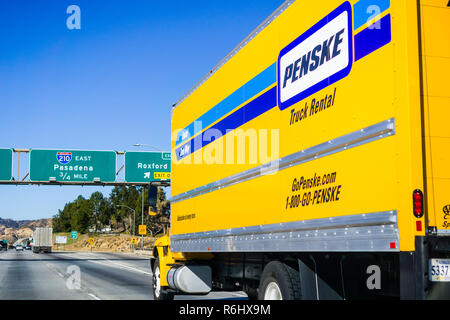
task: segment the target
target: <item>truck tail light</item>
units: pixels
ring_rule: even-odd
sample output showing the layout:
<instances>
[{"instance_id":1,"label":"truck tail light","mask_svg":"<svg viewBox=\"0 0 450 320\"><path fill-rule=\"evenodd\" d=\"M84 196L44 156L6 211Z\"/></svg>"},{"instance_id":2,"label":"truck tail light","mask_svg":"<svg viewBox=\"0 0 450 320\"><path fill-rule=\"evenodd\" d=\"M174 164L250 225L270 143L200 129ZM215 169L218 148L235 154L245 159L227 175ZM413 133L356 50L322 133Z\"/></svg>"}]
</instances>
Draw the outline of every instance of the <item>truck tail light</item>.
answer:
<instances>
[{"instance_id":1,"label":"truck tail light","mask_svg":"<svg viewBox=\"0 0 450 320\"><path fill-rule=\"evenodd\" d=\"M417 189L413 192L413 213L416 218L420 218L422 217L424 213L423 206L423 194L421 190Z\"/></svg>"},{"instance_id":2,"label":"truck tail light","mask_svg":"<svg viewBox=\"0 0 450 320\"><path fill-rule=\"evenodd\" d=\"M422 231L422 222L423 221L420 220L416 221L416 231L420 231L418 232Z\"/></svg>"}]
</instances>

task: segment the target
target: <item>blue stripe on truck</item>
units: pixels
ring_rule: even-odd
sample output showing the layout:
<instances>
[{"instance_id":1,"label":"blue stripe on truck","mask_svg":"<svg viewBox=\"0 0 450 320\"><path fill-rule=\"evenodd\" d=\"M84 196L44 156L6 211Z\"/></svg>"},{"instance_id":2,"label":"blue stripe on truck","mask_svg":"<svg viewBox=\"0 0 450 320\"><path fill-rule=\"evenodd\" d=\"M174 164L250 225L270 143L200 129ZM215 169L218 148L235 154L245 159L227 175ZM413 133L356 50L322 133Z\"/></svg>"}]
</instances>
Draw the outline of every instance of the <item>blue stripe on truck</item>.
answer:
<instances>
[{"instance_id":1,"label":"blue stripe on truck","mask_svg":"<svg viewBox=\"0 0 450 320\"><path fill-rule=\"evenodd\" d=\"M245 102L258 94L276 82L277 74L276 63L274 63L255 77L212 108L177 134L176 145L178 145L187 140L190 139L201 131L201 129L195 127L195 122L201 122L201 127L206 128Z\"/></svg>"},{"instance_id":2,"label":"blue stripe on truck","mask_svg":"<svg viewBox=\"0 0 450 320\"><path fill-rule=\"evenodd\" d=\"M209 129L218 129L223 136L228 131L233 130L264 113L277 105L277 95L275 87L224 118L223 117L250 99L277 82L277 63L274 63L267 68L205 113L178 133L175 146L183 145L175 150L178 161L214 141L203 141L205 137L209 140L208 136L201 132L220 119L222 119ZM355 54L354 61L361 59L391 42L391 15L389 14L384 17L354 36L354 50ZM359 0L353 7L354 30L359 28L375 17L379 18L381 14L390 8L390 0Z\"/></svg>"},{"instance_id":3,"label":"blue stripe on truck","mask_svg":"<svg viewBox=\"0 0 450 320\"><path fill-rule=\"evenodd\" d=\"M390 0L361 0L354 4L353 8L354 16L354 30L356 30L365 24L373 18L374 14L380 14L389 9L390 7Z\"/></svg>"},{"instance_id":4,"label":"blue stripe on truck","mask_svg":"<svg viewBox=\"0 0 450 320\"><path fill-rule=\"evenodd\" d=\"M180 160L214 141L214 139L210 139L209 134L219 133L223 136L246 123L261 115L271 109L277 106L277 87L275 86L268 91L237 110L222 120L220 121L204 132L175 150L177 158L177 160Z\"/></svg>"},{"instance_id":5,"label":"blue stripe on truck","mask_svg":"<svg viewBox=\"0 0 450 320\"><path fill-rule=\"evenodd\" d=\"M380 20L379 28L367 28L355 35L354 39L355 55L355 62L361 59L391 42L391 15L389 14Z\"/></svg>"}]
</instances>

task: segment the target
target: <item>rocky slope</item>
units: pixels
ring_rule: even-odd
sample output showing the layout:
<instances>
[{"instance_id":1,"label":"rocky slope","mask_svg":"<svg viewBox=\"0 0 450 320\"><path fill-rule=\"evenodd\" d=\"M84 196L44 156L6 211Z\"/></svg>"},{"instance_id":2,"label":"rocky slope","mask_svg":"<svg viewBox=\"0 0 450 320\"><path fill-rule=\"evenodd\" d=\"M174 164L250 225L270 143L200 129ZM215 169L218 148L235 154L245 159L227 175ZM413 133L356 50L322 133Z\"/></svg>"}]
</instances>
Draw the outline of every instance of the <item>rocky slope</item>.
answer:
<instances>
[{"instance_id":1,"label":"rocky slope","mask_svg":"<svg viewBox=\"0 0 450 320\"><path fill-rule=\"evenodd\" d=\"M54 235L54 243L53 250L56 251L60 250L65 251L86 251L109 252L133 252L134 249L130 241L132 236L126 235L90 235L85 234L79 236L77 240L70 244L60 245L55 244L55 239L56 235ZM144 237L143 247L148 250L152 250L156 238L152 237ZM135 248L141 248L141 242L140 244L141 237L136 236L139 242L135 244ZM91 245L88 240L90 238L94 239L94 243ZM70 234L66 233L64 234L69 240Z\"/></svg>"},{"instance_id":2,"label":"rocky slope","mask_svg":"<svg viewBox=\"0 0 450 320\"><path fill-rule=\"evenodd\" d=\"M38 227L51 227L52 219L25 220L21 220L17 221L12 219L6 219L0 218L0 239L4 239L8 240L8 243L13 243L18 239L31 237L34 231Z\"/></svg>"}]
</instances>

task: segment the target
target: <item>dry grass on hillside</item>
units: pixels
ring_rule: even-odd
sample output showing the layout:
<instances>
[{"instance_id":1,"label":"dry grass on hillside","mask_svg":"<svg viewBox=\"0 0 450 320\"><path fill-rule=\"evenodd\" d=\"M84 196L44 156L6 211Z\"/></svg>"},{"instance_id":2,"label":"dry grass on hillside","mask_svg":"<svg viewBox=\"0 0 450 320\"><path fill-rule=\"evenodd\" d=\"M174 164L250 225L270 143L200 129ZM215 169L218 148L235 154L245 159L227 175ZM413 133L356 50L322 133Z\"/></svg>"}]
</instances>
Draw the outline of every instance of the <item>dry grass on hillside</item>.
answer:
<instances>
[{"instance_id":1,"label":"dry grass on hillside","mask_svg":"<svg viewBox=\"0 0 450 320\"><path fill-rule=\"evenodd\" d=\"M55 241L56 235L54 235L54 241L53 250L61 250L65 251L69 250L74 251L89 251L122 252L130 252L134 251L130 241L132 236L126 235L116 235L112 236L108 235L96 235L90 236L86 235L79 235L78 239L71 244L70 234L63 234L66 235L69 243L64 245L60 244L56 244ZM152 249L156 238L148 237L144 237L144 249ZM91 246L88 241L91 236L94 239L94 244ZM136 236L139 240L135 247L141 248L140 237Z\"/></svg>"}]
</instances>

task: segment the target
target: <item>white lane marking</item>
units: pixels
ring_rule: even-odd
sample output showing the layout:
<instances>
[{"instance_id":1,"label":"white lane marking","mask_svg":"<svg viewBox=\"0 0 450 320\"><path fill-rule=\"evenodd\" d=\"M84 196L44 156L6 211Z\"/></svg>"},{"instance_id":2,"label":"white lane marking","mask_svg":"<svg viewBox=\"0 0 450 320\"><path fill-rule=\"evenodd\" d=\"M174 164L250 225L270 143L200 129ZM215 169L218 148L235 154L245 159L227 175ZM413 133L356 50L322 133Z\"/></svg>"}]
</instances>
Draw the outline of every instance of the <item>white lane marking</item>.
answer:
<instances>
[{"instance_id":1,"label":"white lane marking","mask_svg":"<svg viewBox=\"0 0 450 320\"><path fill-rule=\"evenodd\" d=\"M82 291L91 297L95 300L102 300L102 299L92 293L87 292L89 289L85 287L82 286L78 289L76 290ZM60 273L56 267L48 263L44 264L51 270L57 273L61 278L65 279L66 277L61 273Z\"/></svg>"},{"instance_id":2,"label":"white lane marking","mask_svg":"<svg viewBox=\"0 0 450 320\"><path fill-rule=\"evenodd\" d=\"M150 277L153 273L142 270L126 265L112 261L113 260L106 259L99 261L94 260L95 258L84 255L79 254L78 256L70 254L66 254L63 256L67 256L70 257L74 259L80 259L80 256L84 258L84 261L88 261L92 263L96 263L102 265L110 267L114 267L122 269L128 269L128 270L143 274L150 275Z\"/></svg>"},{"instance_id":3,"label":"white lane marking","mask_svg":"<svg viewBox=\"0 0 450 320\"><path fill-rule=\"evenodd\" d=\"M56 273L62 278L64 278L64 275L60 273L57 269L57 268L52 265L48 264L50 263L46 263L44 264L48 267L47 268Z\"/></svg>"},{"instance_id":4,"label":"white lane marking","mask_svg":"<svg viewBox=\"0 0 450 320\"><path fill-rule=\"evenodd\" d=\"M130 266L124 265L120 263L114 262L110 260L105 260L107 261L118 266L120 267L118 268L123 268L140 273L148 275L151 275L151 272L144 271Z\"/></svg>"},{"instance_id":5,"label":"white lane marking","mask_svg":"<svg viewBox=\"0 0 450 320\"><path fill-rule=\"evenodd\" d=\"M89 293L87 294L96 300L102 300L100 298L91 293Z\"/></svg>"}]
</instances>

